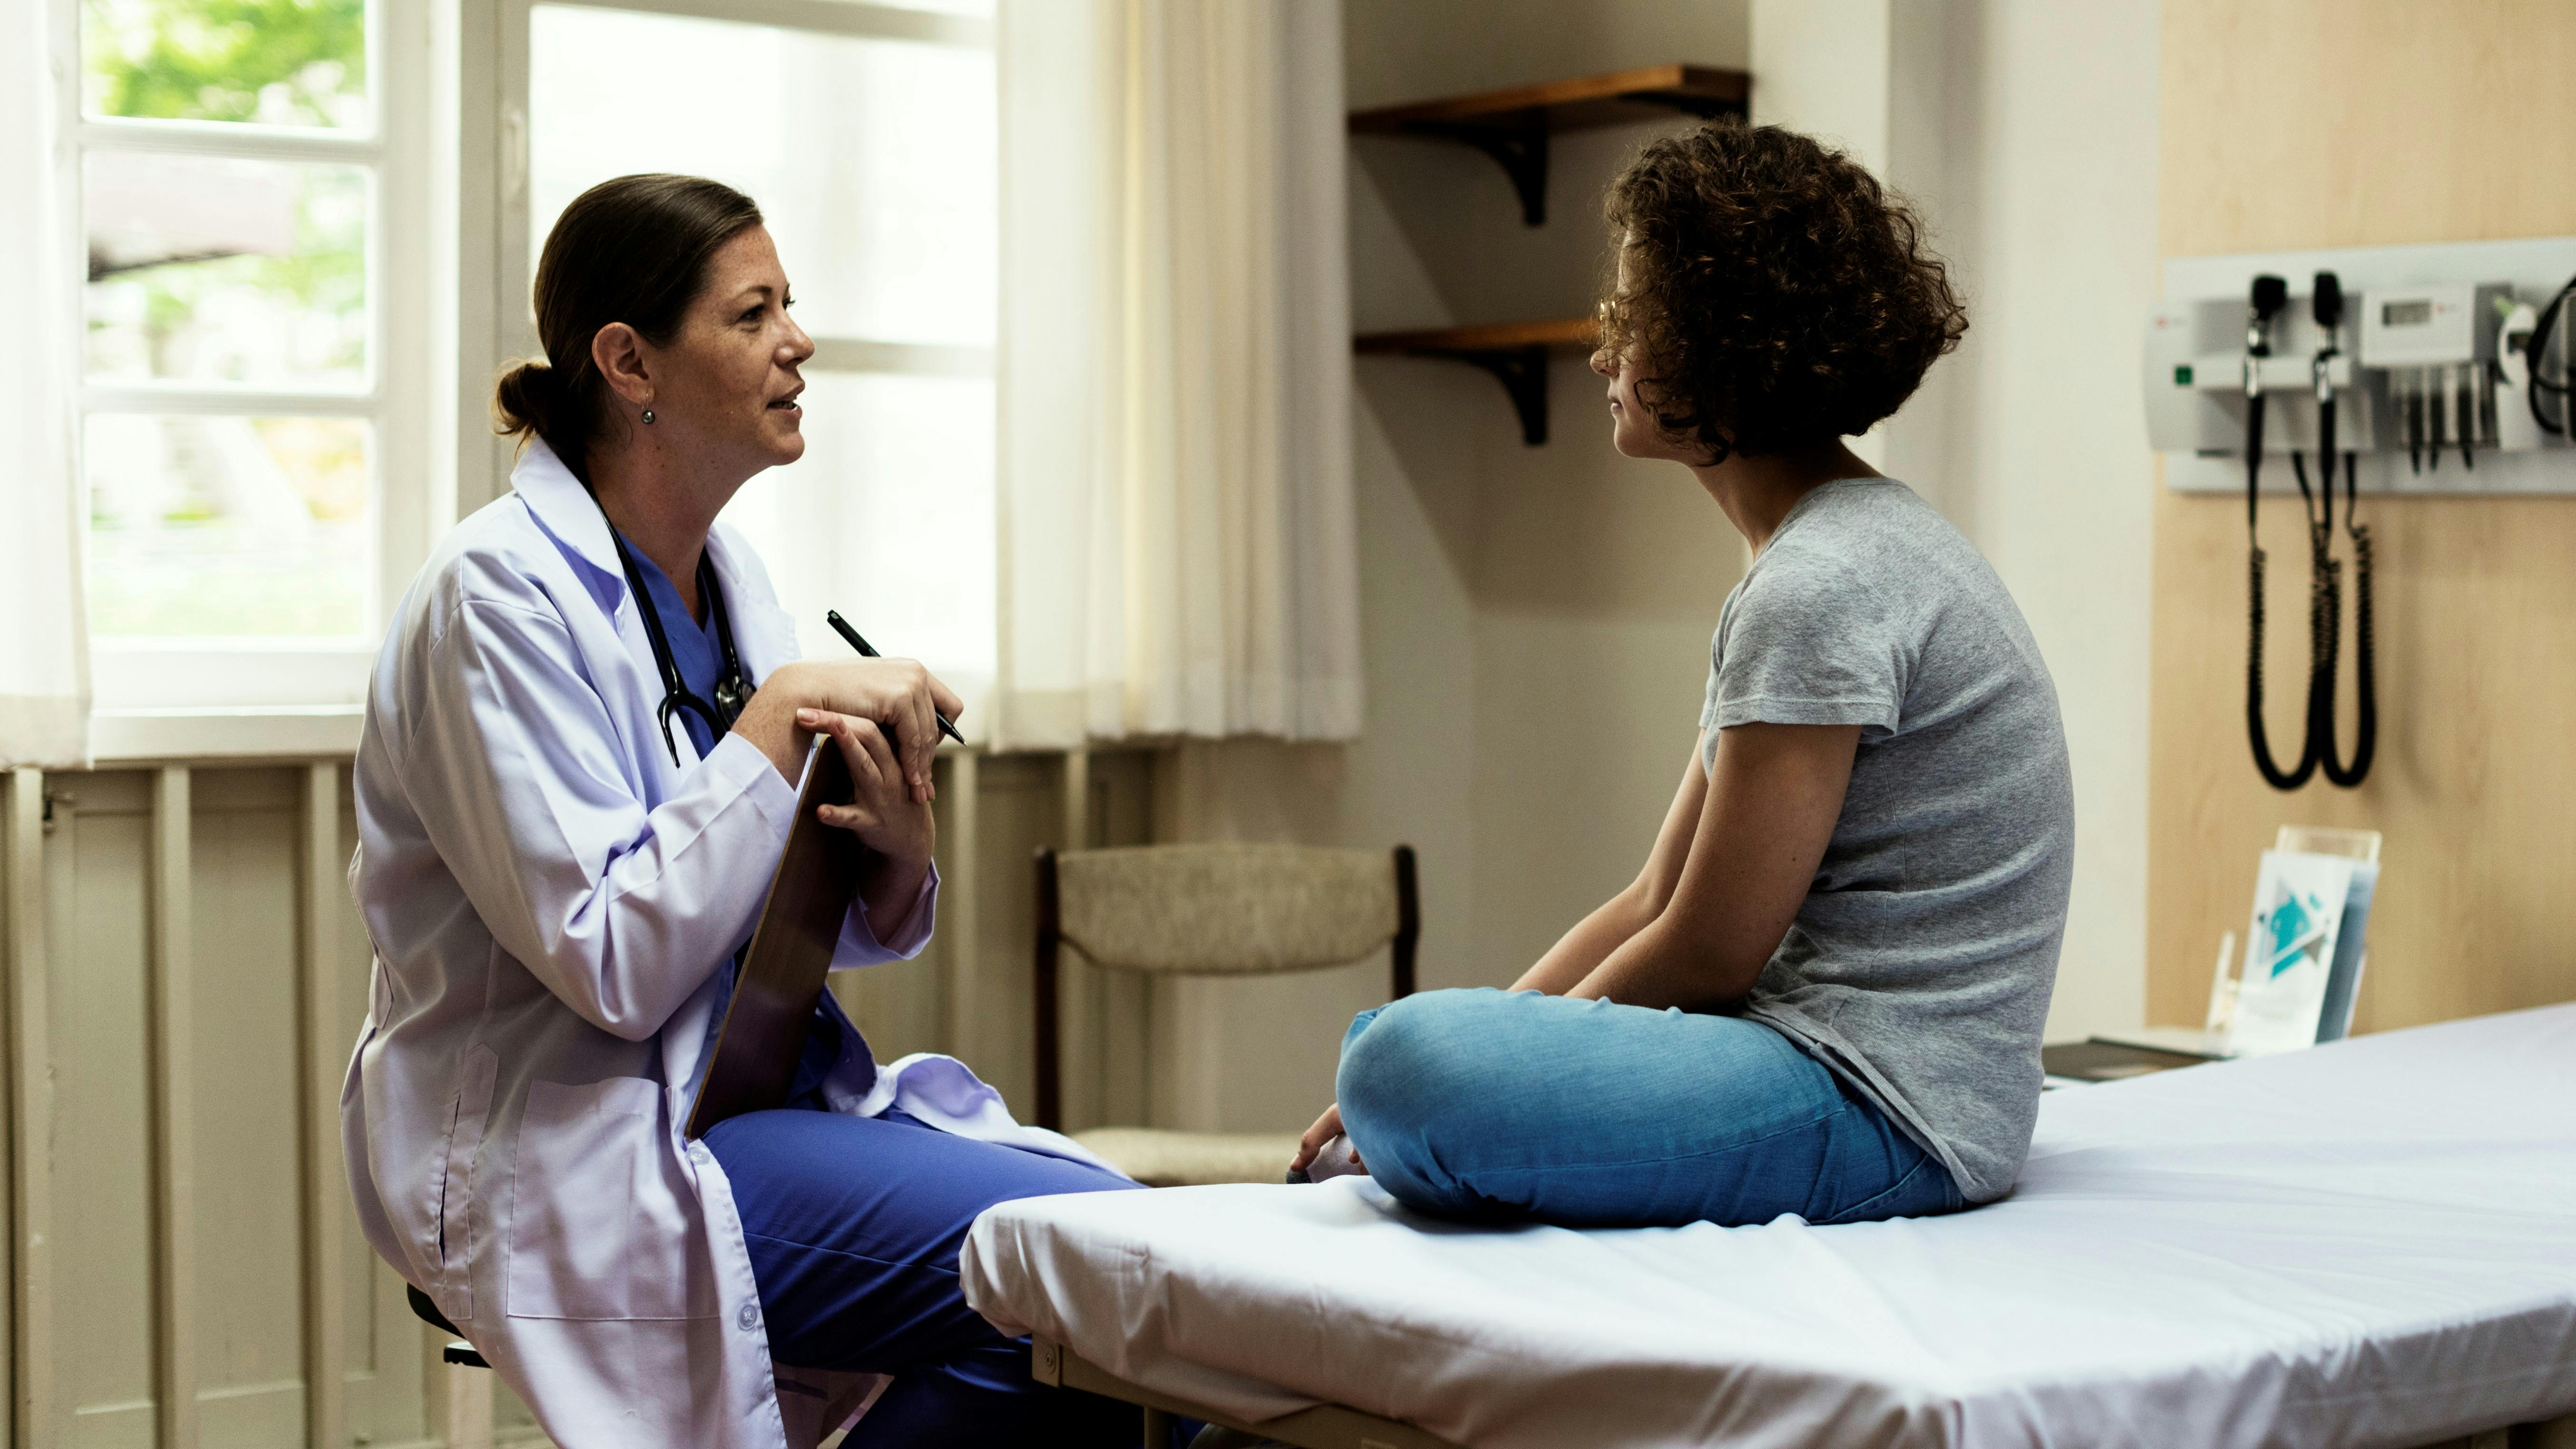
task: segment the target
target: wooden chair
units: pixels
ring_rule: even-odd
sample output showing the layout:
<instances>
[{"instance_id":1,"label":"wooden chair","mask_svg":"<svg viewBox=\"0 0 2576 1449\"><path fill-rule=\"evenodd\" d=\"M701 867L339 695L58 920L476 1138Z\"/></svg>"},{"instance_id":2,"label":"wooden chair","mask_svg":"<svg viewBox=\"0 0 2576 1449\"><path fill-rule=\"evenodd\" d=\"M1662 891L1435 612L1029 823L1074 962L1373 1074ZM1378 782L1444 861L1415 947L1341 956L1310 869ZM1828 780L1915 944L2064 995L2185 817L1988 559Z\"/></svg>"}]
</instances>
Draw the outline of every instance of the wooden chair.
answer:
<instances>
[{"instance_id":1,"label":"wooden chair","mask_svg":"<svg viewBox=\"0 0 2576 1449\"><path fill-rule=\"evenodd\" d=\"M1069 946L1095 967L1154 975L1217 976L1302 972L1343 965L1391 945L1391 1000L1413 992L1420 917L1414 851L1399 844L1391 853L1264 844L1194 844L1037 853L1037 933L1035 956L1037 1119L1045 1128L1061 1129L1060 951ZM1111 1126L1075 1134L1076 1140L1150 1186L1281 1181L1299 1134L1219 1134Z\"/></svg>"},{"instance_id":2,"label":"wooden chair","mask_svg":"<svg viewBox=\"0 0 2576 1449\"><path fill-rule=\"evenodd\" d=\"M451 1337L442 1354L447 1369L448 1449L493 1449L494 1393L489 1364L423 1290L406 1283L407 1301L417 1318Z\"/></svg>"}]
</instances>

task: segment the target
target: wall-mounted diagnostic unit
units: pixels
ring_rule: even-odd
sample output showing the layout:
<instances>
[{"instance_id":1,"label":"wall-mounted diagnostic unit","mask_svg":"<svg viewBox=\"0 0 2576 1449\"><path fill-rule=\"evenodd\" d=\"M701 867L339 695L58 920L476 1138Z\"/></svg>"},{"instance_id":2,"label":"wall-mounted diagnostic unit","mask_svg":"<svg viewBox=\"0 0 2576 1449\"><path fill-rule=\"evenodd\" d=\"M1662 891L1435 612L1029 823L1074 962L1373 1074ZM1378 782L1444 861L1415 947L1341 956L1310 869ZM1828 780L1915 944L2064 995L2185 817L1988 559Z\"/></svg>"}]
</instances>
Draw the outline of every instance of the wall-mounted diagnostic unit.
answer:
<instances>
[{"instance_id":1,"label":"wall-mounted diagnostic unit","mask_svg":"<svg viewBox=\"0 0 2576 1449\"><path fill-rule=\"evenodd\" d=\"M2349 788L2365 779L2377 746L2370 531L2359 519L2360 502L2369 493L2576 494L2575 345L2562 315L2576 288L2576 237L2178 259L2165 264L2165 295L2146 325L2142 384L2151 446L2167 454L2166 485L2180 492L2243 493L2248 519L2249 649L2246 721L2255 765L2276 789L2297 789L2318 774ZM2298 755L2274 752L2264 712L2265 553L2253 531L2262 496L2297 492L2307 513L2311 662ZM2352 564L2358 721L2349 755L2338 746L2335 698L2343 644L2345 554Z\"/></svg>"},{"instance_id":2,"label":"wall-mounted diagnostic unit","mask_svg":"<svg viewBox=\"0 0 2576 1449\"><path fill-rule=\"evenodd\" d=\"M2565 431L2563 386L2576 345L2553 306L2576 274L2576 237L2185 258L2164 265L2164 295L2146 324L2142 381L2151 448L2167 454L2166 486L2182 492L2239 492L2245 487L2249 357L2267 416L2263 446L2281 461L2319 447L2320 356L2337 405L2338 449L2354 453L2359 491L2469 494L2576 493L2576 450ZM2254 283L2264 275L2283 279L2285 296L2253 337ZM2320 325L2315 305L2320 276L2341 293L2337 325ZM2265 472L2263 492L2295 493L2295 478L2285 469ZM2535 418L2532 351L2540 350Z\"/></svg>"}]
</instances>

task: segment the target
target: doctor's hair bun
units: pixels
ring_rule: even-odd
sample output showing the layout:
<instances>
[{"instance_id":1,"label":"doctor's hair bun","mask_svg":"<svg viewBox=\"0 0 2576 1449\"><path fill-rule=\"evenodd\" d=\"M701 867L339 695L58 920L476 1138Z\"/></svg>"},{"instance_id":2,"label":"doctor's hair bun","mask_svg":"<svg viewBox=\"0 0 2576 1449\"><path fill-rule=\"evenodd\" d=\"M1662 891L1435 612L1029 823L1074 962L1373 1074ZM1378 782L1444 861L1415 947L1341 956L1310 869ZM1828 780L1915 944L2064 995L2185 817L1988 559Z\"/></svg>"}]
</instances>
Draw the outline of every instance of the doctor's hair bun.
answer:
<instances>
[{"instance_id":1,"label":"doctor's hair bun","mask_svg":"<svg viewBox=\"0 0 2576 1449\"><path fill-rule=\"evenodd\" d=\"M521 360L506 368L496 380L492 408L496 433L522 439L565 430L564 400L557 375L543 358Z\"/></svg>"},{"instance_id":2,"label":"doctor's hair bun","mask_svg":"<svg viewBox=\"0 0 2576 1449\"><path fill-rule=\"evenodd\" d=\"M764 220L752 198L716 180L671 174L637 174L601 182L574 199L557 219L544 244L534 281L534 306L544 357L512 365L496 381L493 404L496 432L526 442L540 437L575 475L587 482L589 450L610 428L627 426L608 405L611 395L592 358L593 341L604 327L621 322L657 346L668 345L706 282L711 260L723 244Z\"/></svg>"},{"instance_id":3,"label":"doctor's hair bun","mask_svg":"<svg viewBox=\"0 0 2576 1449\"><path fill-rule=\"evenodd\" d=\"M1603 288L1602 346L1637 363L1640 394L1669 438L1694 441L1715 453L1774 454L1865 432L1900 408L1936 359L1956 346L1968 326L1942 260L1925 246L1925 227L1909 205L1848 156L1788 129L1723 121L1648 145L1612 184L1605 205L1614 261L1625 265Z\"/></svg>"}]
</instances>

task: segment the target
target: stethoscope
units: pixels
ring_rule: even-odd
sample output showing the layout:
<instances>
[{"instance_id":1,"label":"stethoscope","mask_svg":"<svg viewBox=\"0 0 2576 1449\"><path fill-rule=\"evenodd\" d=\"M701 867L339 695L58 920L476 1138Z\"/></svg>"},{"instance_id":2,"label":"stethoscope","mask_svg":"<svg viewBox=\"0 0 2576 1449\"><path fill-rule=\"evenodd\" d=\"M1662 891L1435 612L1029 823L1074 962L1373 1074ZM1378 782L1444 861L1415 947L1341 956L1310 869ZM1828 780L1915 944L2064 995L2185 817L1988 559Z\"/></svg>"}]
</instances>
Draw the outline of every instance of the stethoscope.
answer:
<instances>
[{"instance_id":1,"label":"stethoscope","mask_svg":"<svg viewBox=\"0 0 2576 1449\"><path fill-rule=\"evenodd\" d=\"M714 622L723 664L711 703L691 691L682 677L657 610L644 586L637 559L602 507L603 521L607 523L631 596L638 609L665 691L655 714L675 767L680 763L671 721L676 710L688 709L709 725L711 735L721 736L728 732L757 689L747 682L740 663L724 599L708 550L702 548L696 571L697 582Z\"/></svg>"},{"instance_id":2,"label":"stethoscope","mask_svg":"<svg viewBox=\"0 0 2576 1449\"><path fill-rule=\"evenodd\" d=\"M2263 703L2266 554L2255 535L2265 413L2258 366L2270 353L2271 322L2289 301L2285 279L2271 275L2255 277L2249 304L2244 380L2248 414L2246 506L2249 541L2249 641L2246 714L2251 746L2259 774L2277 790L2296 790L2320 770L2337 786L2356 787L2368 774L2376 747L2371 531L2358 522L2354 453L2336 451L2337 399L2329 377L2344 307L2339 278L2332 272L2316 274L2312 311L2324 343L2311 362L2318 407L2322 500L2312 489L2302 454L2294 448L2290 457L2307 516L2312 559L2310 606L2311 665L2302 753L2296 766L2283 770L2270 750ZM2355 550L2358 734L2350 765L2338 759L2334 702L2341 631L2341 562L2331 555L2336 464L2340 460L2346 487L2346 529Z\"/></svg>"}]
</instances>

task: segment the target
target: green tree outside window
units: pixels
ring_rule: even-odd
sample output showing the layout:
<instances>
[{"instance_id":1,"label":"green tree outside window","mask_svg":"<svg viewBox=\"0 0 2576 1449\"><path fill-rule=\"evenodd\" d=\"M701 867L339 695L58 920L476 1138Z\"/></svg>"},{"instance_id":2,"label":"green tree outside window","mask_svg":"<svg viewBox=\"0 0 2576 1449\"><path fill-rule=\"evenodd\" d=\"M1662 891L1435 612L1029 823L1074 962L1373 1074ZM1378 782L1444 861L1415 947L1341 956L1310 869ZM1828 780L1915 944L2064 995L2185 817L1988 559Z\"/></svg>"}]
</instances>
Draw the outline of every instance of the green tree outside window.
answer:
<instances>
[{"instance_id":1,"label":"green tree outside window","mask_svg":"<svg viewBox=\"0 0 2576 1449\"><path fill-rule=\"evenodd\" d=\"M366 103L365 0L83 0L84 93L91 113L106 116L344 127L362 122Z\"/></svg>"}]
</instances>

